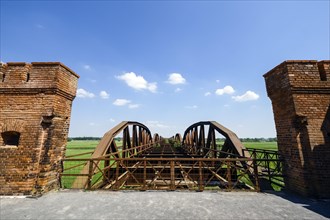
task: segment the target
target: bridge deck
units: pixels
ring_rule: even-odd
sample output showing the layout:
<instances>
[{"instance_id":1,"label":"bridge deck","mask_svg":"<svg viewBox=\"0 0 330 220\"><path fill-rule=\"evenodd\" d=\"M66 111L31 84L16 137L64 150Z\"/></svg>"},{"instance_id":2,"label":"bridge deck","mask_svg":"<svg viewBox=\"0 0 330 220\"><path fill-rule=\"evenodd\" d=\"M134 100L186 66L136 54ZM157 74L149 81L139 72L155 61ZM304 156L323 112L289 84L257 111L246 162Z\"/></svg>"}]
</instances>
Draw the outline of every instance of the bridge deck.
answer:
<instances>
[{"instance_id":1,"label":"bridge deck","mask_svg":"<svg viewBox=\"0 0 330 220\"><path fill-rule=\"evenodd\" d=\"M152 147L148 152L144 152L141 154L139 154L139 157L152 158L192 158L192 156L186 153L182 147L173 147L169 144L164 144L159 147Z\"/></svg>"}]
</instances>

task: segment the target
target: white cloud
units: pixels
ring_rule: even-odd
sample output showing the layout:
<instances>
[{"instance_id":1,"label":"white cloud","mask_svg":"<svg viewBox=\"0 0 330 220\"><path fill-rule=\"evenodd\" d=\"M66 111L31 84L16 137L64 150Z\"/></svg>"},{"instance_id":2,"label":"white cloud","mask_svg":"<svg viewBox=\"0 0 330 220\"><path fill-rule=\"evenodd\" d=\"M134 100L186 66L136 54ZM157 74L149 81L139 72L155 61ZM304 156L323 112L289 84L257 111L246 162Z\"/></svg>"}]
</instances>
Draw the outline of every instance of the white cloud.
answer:
<instances>
[{"instance_id":1,"label":"white cloud","mask_svg":"<svg viewBox=\"0 0 330 220\"><path fill-rule=\"evenodd\" d=\"M179 84L184 84L186 83L186 79L184 78L183 77L180 73L173 73L169 74L168 82L167 80L166 82L174 85Z\"/></svg>"},{"instance_id":2,"label":"white cloud","mask_svg":"<svg viewBox=\"0 0 330 220\"><path fill-rule=\"evenodd\" d=\"M192 105L194 106L185 106L185 108L190 109L197 109L199 107L196 105Z\"/></svg>"},{"instance_id":3,"label":"white cloud","mask_svg":"<svg viewBox=\"0 0 330 220\"><path fill-rule=\"evenodd\" d=\"M91 69L90 65L84 65L83 68L87 70L91 70Z\"/></svg>"},{"instance_id":4,"label":"white cloud","mask_svg":"<svg viewBox=\"0 0 330 220\"><path fill-rule=\"evenodd\" d=\"M113 103L114 105L119 106L123 106L128 104L132 102L130 100L122 99L116 99Z\"/></svg>"},{"instance_id":5,"label":"white cloud","mask_svg":"<svg viewBox=\"0 0 330 220\"><path fill-rule=\"evenodd\" d=\"M97 125L93 122L90 122L89 124L90 126L94 126Z\"/></svg>"},{"instance_id":6,"label":"white cloud","mask_svg":"<svg viewBox=\"0 0 330 220\"><path fill-rule=\"evenodd\" d=\"M131 109L139 108L141 106L138 104L129 104L128 108L129 107Z\"/></svg>"},{"instance_id":7,"label":"white cloud","mask_svg":"<svg viewBox=\"0 0 330 220\"><path fill-rule=\"evenodd\" d=\"M114 121L115 123L115 119L111 118L108 120L113 123Z\"/></svg>"},{"instance_id":8,"label":"white cloud","mask_svg":"<svg viewBox=\"0 0 330 220\"><path fill-rule=\"evenodd\" d=\"M203 95L206 96L210 96L212 94L209 92L207 92Z\"/></svg>"},{"instance_id":9,"label":"white cloud","mask_svg":"<svg viewBox=\"0 0 330 220\"><path fill-rule=\"evenodd\" d=\"M85 90L81 88L79 90L78 88L76 95L78 96L76 97L83 98L94 98L95 96L94 94Z\"/></svg>"},{"instance_id":10,"label":"white cloud","mask_svg":"<svg viewBox=\"0 0 330 220\"><path fill-rule=\"evenodd\" d=\"M219 83L221 81L217 79L216 82L217 83Z\"/></svg>"},{"instance_id":11,"label":"white cloud","mask_svg":"<svg viewBox=\"0 0 330 220\"><path fill-rule=\"evenodd\" d=\"M40 29L43 29L44 27L44 26L40 24L36 24L35 26Z\"/></svg>"},{"instance_id":12,"label":"white cloud","mask_svg":"<svg viewBox=\"0 0 330 220\"><path fill-rule=\"evenodd\" d=\"M156 121L146 121L145 124L147 127L152 128L169 128L169 126L161 123L162 122Z\"/></svg>"},{"instance_id":13,"label":"white cloud","mask_svg":"<svg viewBox=\"0 0 330 220\"><path fill-rule=\"evenodd\" d=\"M151 92L155 93L156 91L157 93L157 83L155 82L151 83L148 83L147 89Z\"/></svg>"},{"instance_id":14,"label":"white cloud","mask_svg":"<svg viewBox=\"0 0 330 220\"><path fill-rule=\"evenodd\" d=\"M235 91L232 86L229 85L225 86L225 87L221 89L217 89L215 93L217 95L229 94L233 94Z\"/></svg>"},{"instance_id":15,"label":"white cloud","mask_svg":"<svg viewBox=\"0 0 330 220\"><path fill-rule=\"evenodd\" d=\"M231 106L229 104L225 104L224 106L225 108L229 108Z\"/></svg>"},{"instance_id":16,"label":"white cloud","mask_svg":"<svg viewBox=\"0 0 330 220\"><path fill-rule=\"evenodd\" d=\"M232 97L235 101L240 102L248 101L257 100L259 97L259 95L252 91L247 91L246 93L240 96L234 96Z\"/></svg>"},{"instance_id":17,"label":"white cloud","mask_svg":"<svg viewBox=\"0 0 330 220\"><path fill-rule=\"evenodd\" d=\"M155 93L157 90L157 82L149 83L142 77L144 76L137 75L133 72L129 72L119 76L116 76L117 79L125 81L126 84L130 87L137 90L148 90L151 92Z\"/></svg>"},{"instance_id":18,"label":"white cloud","mask_svg":"<svg viewBox=\"0 0 330 220\"><path fill-rule=\"evenodd\" d=\"M100 94L99 94L102 99L108 99L110 95L105 91L101 91Z\"/></svg>"},{"instance_id":19,"label":"white cloud","mask_svg":"<svg viewBox=\"0 0 330 220\"><path fill-rule=\"evenodd\" d=\"M176 88L175 91L176 93L182 91L182 89L180 88Z\"/></svg>"},{"instance_id":20,"label":"white cloud","mask_svg":"<svg viewBox=\"0 0 330 220\"><path fill-rule=\"evenodd\" d=\"M98 81L94 79L88 79L88 81L90 81L92 83L96 83Z\"/></svg>"}]
</instances>

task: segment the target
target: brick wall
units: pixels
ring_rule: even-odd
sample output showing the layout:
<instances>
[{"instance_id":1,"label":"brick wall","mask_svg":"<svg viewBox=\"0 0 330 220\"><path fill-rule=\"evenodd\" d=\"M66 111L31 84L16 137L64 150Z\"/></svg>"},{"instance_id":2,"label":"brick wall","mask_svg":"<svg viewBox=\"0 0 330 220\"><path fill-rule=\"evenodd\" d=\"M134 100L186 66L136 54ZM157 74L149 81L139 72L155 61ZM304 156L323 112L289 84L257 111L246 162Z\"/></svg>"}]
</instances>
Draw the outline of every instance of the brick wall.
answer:
<instances>
[{"instance_id":1,"label":"brick wall","mask_svg":"<svg viewBox=\"0 0 330 220\"><path fill-rule=\"evenodd\" d=\"M278 141L279 150L284 158L284 170L286 187L291 190L307 196L324 197L330 197L330 90L330 61L324 61L318 62L314 60L299 60L295 61L285 61L264 75L268 95L272 102L273 109Z\"/></svg>"},{"instance_id":2,"label":"brick wall","mask_svg":"<svg viewBox=\"0 0 330 220\"><path fill-rule=\"evenodd\" d=\"M72 70L60 63L56 62L43 62L39 63L9 63L0 65L0 181L0 194L5 195L16 195L41 193L58 187L58 174L60 170L60 160L64 156L70 120L71 106L76 93L78 76ZM15 132L19 134L19 138L18 145L8 142L7 134L12 134L9 132Z\"/></svg>"}]
</instances>

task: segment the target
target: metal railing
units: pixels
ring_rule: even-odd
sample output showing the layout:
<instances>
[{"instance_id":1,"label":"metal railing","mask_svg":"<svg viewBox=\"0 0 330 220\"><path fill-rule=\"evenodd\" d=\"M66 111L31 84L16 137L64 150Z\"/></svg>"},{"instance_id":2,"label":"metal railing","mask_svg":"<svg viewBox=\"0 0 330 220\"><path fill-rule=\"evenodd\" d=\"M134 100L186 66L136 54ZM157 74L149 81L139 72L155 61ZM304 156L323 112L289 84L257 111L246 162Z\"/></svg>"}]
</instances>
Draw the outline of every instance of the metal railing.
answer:
<instances>
[{"instance_id":1,"label":"metal railing","mask_svg":"<svg viewBox=\"0 0 330 220\"><path fill-rule=\"evenodd\" d=\"M248 151L252 159L255 160L258 167L258 174L260 178L262 178L267 179L270 183L275 185L278 187L282 188L286 185L284 184L283 165L283 160L281 156L278 152L279 151L271 150L267 150L251 148L247 148L249 149L244 149L243 153L243 155L245 151Z\"/></svg>"},{"instance_id":2,"label":"metal railing","mask_svg":"<svg viewBox=\"0 0 330 220\"><path fill-rule=\"evenodd\" d=\"M129 189L144 190L170 190L185 189L201 191L208 189L213 189L234 190L239 189L260 191L258 177L260 176L253 174L257 173L257 160L245 158L231 159L217 158L213 159L207 158L117 158L79 159L69 158L63 160L63 172L60 174L61 178L62 187L71 188L73 181L82 181L81 188L88 189L98 189L121 190ZM88 165L89 169L83 172L77 168ZM242 166L243 162L246 164L251 164L251 167ZM245 163L250 160L253 163ZM251 168L254 172L250 172Z\"/></svg>"},{"instance_id":3,"label":"metal railing","mask_svg":"<svg viewBox=\"0 0 330 220\"><path fill-rule=\"evenodd\" d=\"M126 158L121 157L124 152L118 153L107 154L97 158L82 158L86 154L80 154L72 155L62 160L62 168L63 172L60 175L62 188L100 189L119 190L131 189L140 190L171 190L186 189L200 191L211 189L230 190L249 190L260 191L260 182L263 178L280 187L284 186L282 170L282 161L280 156L277 151L254 149L245 149L243 153L248 150L251 157L231 158L203 158L199 157L191 158L160 158L148 153L151 145L136 147L127 152ZM140 151L146 153L141 155Z\"/></svg>"}]
</instances>

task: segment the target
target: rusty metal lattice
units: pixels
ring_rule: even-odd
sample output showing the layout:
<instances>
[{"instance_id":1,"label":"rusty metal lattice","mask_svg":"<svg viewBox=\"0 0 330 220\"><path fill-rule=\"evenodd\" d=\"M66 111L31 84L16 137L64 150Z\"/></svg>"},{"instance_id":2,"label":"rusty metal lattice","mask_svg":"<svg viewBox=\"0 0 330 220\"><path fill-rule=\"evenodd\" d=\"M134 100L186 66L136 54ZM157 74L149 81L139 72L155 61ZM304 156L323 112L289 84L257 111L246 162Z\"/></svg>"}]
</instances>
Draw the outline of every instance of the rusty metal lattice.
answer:
<instances>
[{"instance_id":1,"label":"rusty metal lattice","mask_svg":"<svg viewBox=\"0 0 330 220\"><path fill-rule=\"evenodd\" d=\"M130 189L143 190L173 190L184 189L202 191L206 189L234 190L239 189L260 191L259 178L267 177L271 180L279 182L278 178L281 174L281 167L278 156L274 156L271 152L249 151L245 148L234 133L216 122L201 122L191 125L185 132L183 138L178 133L170 139L165 139L156 134L152 137L148 128L139 122L122 122L105 134L90 158L86 159L73 157L64 159L62 164L68 164L63 167L62 178L72 178L69 188L120 190ZM222 145L216 142L216 131L226 138ZM117 134L122 134L120 147L116 141ZM263 152L264 158L260 157Z\"/></svg>"},{"instance_id":2,"label":"rusty metal lattice","mask_svg":"<svg viewBox=\"0 0 330 220\"><path fill-rule=\"evenodd\" d=\"M85 173L75 174L75 176L83 177L87 177L88 180L82 188L91 189L98 189L121 190L129 189L146 190L170 190L185 189L202 191L205 189L221 189L225 190L242 189L259 191L258 184L257 175L251 180L245 168L241 166L239 162L251 160L249 159L233 159L189 158L115 158L111 159L64 159L68 162L76 162L89 164L89 171ZM99 164L105 164L105 161L109 161L110 166L103 167ZM64 172L61 176L70 176L73 174L67 174Z\"/></svg>"}]
</instances>

